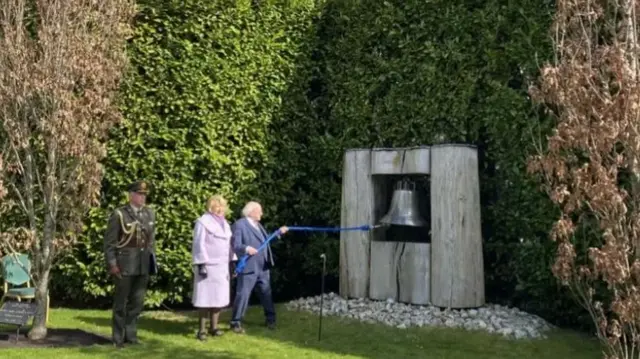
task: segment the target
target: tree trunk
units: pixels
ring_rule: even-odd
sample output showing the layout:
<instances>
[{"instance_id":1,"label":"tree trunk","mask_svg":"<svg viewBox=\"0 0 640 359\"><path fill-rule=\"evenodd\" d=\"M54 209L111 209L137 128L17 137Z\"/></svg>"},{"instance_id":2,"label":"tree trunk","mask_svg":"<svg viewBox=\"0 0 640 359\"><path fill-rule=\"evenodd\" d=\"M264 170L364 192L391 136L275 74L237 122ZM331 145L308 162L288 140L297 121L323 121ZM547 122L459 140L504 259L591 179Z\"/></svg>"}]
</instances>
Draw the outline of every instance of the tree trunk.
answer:
<instances>
[{"instance_id":1,"label":"tree trunk","mask_svg":"<svg viewBox=\"0 0 640 359\"><path fill-rule=\"evenodd\" d=\"M56 228L56 217L57 212L56 203L54 199L55 187L54 176L49 175L44 188L44 193L46 200L45 218L42 239L40 246L36 247L37 251L34 253L35 265L38 280L36 284L36 298L37 308L33 322L33 326L29 333L29 338L33 340L37 340L45 338L47 334L47 321L48 287L50 276L50 270L52 266L52 249L55 238ZM55 171L55 151L51 150L48 155L47 172L49 174Z\"/></svg>"},{"instance_id":2,"label":"tree trunk","mask_svg":"<svg viewBox=\"0 0 640 359\"><path fill-rule=\"evenodd\" d=\"M46 321L47 313L49 276L50 272L49 268L42 268L42 272L39 275L39 280L36 287L35 299L37 306L36 312L33 321L33 325L28 334L29 339L34 340L40 340L45 338L47 334L47 325Z\"/></svg>"}]
</instances>

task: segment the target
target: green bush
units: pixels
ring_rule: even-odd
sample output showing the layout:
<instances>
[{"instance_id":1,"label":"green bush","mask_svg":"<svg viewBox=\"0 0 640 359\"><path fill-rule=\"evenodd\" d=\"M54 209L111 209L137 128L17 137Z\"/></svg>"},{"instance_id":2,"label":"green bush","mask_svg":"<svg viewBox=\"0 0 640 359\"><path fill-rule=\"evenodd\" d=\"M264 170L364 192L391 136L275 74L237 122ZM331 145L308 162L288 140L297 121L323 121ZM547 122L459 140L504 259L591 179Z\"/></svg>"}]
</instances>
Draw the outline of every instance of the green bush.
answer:
<instances>
[{"instance_id":1,"label":"green bush","mask_svg":"<svg viewBox=\"0 0 640 359\"><path fill-rule=\"evenodd\" d=\"M102 256L102 237L107 216L113 208L126 202L124 190L130 181L141 178L151 182L153 190L149 200L157 212L157 232L160 273L151 286L148 304L156 305L164 301L181 303L189 297L191 288L190 256L193 221L203 212L206 199L214 193L223 193L236 209L252 197L268 203L278 199L257 190L269 155L267 147L271 121L280 116L282 94L288 90L311 26L314 7L311 1L273 3L257 6L248 1L141 1L135 36L129 45L133 72L123 90L123 109L126 120L111 136L103 190L103 205L91 212L84 238L74 254L58 267L66 280L61 284L69 300L84 302L107 295L113 287L106 276ZM266 205L266 216L272 215Z\"/></svg>"}]
</instances>

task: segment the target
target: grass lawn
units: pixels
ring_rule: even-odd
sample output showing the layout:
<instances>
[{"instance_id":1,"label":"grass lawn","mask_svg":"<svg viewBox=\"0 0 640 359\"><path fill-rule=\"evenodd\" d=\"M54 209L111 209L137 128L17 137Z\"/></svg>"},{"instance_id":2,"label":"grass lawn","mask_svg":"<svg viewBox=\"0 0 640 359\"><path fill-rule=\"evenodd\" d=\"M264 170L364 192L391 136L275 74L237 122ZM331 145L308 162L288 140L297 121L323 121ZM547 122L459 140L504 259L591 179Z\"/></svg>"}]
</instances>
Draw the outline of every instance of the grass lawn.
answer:
<instances>
[{"instance_id":1,"label":"grass lawn","mask_svg":"<svg viewBox=\"0 0 640 359\"><path fill-rule=\"evenodd\" d=\"M195 339L197 323L196 317L170 312L145 312L139 324L139 337L145 343L138 347L129 347L118 351L110 345L69 349L0 349L0 357L15 359L52 358L59 359L99 358L176 359L182 358L199 359L218 359L341 358L397 359L425 358L472 359L494 358L507 359L551 358L566 359L595 359L601 357L597 342L578 334L564 331L553 332L549 339L526 341L507 340L495 335L452 329L431 329L425 328L397 329L380 325L370 325L333 317L324 317L322 342L317 339L317 315L287 311L281 304L278 308L278 330L270 331L262 326L263 320L261 309L256 307L250 309L245 326L248 333L240 336L229 332L218 338L211 338L206 342L200 342ZM53 309L50 318L50 327L78 328L104 335L110 336L110 311ZM230 313L226 311L223 315L224 329Z\"/></svg>"}]
</instances>

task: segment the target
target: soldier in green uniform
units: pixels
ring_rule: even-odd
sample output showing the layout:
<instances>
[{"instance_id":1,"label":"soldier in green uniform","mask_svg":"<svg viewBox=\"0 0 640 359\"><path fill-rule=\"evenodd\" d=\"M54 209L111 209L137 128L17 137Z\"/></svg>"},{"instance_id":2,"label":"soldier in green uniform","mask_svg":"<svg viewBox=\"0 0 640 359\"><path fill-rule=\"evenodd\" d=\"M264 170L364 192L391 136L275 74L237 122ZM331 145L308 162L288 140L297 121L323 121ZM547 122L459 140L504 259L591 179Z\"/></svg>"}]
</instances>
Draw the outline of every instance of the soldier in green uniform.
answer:
<instances>
[{"instance_id":1,"label":"soldier in green uniform","mask_svg":"<svg viewBox=\"0 0 640 359\"><path fill-rule=\"evenodd\" d=\"M109 219L104 239L104 252L108 270L115 282L115 287L112 322L112 339L115 346L121 348L125 343L138 344L137 331L137 321L143 309L144 300L150 275L156 274L157 268L155 250L155 213L149 208L145 206L148 184L142 180L129 185L129 204L118 208L113 212Z\"/></svg>"}]
</instances>

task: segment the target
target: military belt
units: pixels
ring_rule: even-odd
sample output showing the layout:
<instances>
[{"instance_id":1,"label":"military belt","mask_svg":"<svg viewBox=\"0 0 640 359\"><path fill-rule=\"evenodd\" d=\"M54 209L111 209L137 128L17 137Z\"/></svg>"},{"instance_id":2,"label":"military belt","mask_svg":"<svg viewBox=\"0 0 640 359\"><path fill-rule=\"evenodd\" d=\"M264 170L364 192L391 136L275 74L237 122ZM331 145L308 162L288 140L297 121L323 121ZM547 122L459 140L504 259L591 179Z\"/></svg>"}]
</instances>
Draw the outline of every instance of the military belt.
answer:
<instances>
[{"instance_id":1,"label":"military belt","mask_svg":"<svg viewBox=\"0 0 640 359\"><path fill-rule=\"evenodd\" d=\"M127 242L124 242L122 246L119 248L146 248L147 246L147 242L148 241L144 240L137 241L134 239Z\"/></svg>"}]
</instances>

